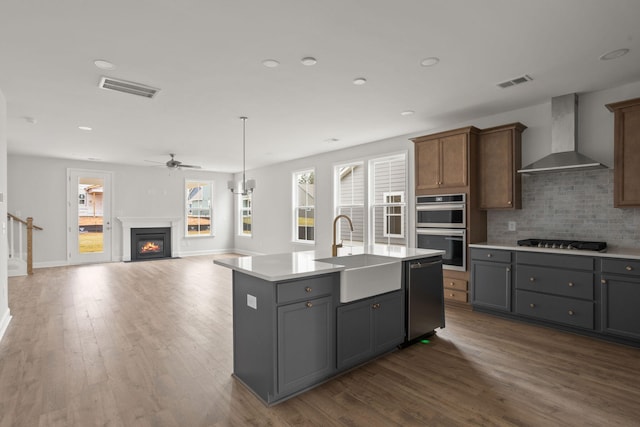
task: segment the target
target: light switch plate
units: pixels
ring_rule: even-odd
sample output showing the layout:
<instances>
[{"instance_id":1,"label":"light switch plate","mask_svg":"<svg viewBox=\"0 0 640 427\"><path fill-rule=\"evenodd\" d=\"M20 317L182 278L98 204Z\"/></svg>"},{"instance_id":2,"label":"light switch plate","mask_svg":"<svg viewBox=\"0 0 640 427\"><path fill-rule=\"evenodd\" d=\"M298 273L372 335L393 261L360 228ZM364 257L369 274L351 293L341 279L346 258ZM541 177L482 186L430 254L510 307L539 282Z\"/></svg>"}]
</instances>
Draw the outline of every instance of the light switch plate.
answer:
<instances>
[{"instance_id":1,"label":"light switch plate","mask_svg":"<svg viewBox=\"0 0 640 427\"><path fill-rule=\"evenodd\" d=\"M516 222L514 221L508 221L508 230L511 231L516 231Z\"/></svg>"}]
</instances>

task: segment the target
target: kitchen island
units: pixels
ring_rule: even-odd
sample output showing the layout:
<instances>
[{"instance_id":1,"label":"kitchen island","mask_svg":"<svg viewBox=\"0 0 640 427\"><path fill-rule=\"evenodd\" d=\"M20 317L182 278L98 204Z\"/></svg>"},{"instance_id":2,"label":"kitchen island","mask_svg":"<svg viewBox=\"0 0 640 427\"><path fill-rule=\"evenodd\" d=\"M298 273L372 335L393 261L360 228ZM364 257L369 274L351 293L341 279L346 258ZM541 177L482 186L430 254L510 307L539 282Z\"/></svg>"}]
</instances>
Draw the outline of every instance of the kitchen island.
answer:
<instances>
[{"instance_id":1,"label":"kitchen island","mask_svg":"<svg viewBox=\"0 0 640 427\"><path fill-rule=\"evenodd\" d=\"M366 248L365 254L355 255L342 265L338 258L328 258L320 250L214 260L216 264L233 269L233 303L234 375L268 405L280 402L318 385L338 374L395 349L407 339L406 280L410 263L441 261L442 251L376 245ZM371 282L374 294L364 294L360 273L377 268ZM351 292L349 302L341 302L341 285L359 286L357 293ZM385 273L397 272L397 280L382 279L383 288L374 286L377 277L385 277ZM441 275L437 284L441 290ZM444 327L443 321L434 327ZM361 264L353 267L354 260Z\"/></svg>"}]
</instances>

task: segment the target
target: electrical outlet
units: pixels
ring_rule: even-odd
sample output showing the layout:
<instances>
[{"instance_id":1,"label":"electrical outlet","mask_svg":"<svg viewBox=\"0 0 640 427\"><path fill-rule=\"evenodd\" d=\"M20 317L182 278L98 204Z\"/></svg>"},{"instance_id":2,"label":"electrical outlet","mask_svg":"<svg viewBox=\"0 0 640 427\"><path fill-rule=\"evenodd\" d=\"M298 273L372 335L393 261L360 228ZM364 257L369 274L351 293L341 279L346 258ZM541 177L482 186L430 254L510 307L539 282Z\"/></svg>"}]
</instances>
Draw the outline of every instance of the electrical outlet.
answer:
<instances>
[{"instance_id":1,"label":"electrical outlet","mask_svg":"<svg viewBox=\"0 0 640 427\"><path fill-rule=\"evenodd\" d=\"M514 221L508 221L508 230L511 231L516 231L516 222Z\"/></svg>"}]
</instances>

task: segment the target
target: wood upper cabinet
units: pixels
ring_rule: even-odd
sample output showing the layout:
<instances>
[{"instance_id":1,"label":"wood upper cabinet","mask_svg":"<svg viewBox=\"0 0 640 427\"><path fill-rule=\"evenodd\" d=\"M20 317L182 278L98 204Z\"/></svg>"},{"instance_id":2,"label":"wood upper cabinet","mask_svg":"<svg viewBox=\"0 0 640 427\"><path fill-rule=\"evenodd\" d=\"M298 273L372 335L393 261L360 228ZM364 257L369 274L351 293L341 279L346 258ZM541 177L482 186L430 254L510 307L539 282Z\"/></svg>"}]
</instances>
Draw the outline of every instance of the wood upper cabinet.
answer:
<instances>
[{"instance_id":1,"label":"wood upper cabinet","mask_svg":"<svg viewBox=\"0 0 640 427\"><path fill-rule=\"evenodd\" d=\"M614 113L614 207L635 207L640 206L640 98L605 105L608 109Z\"/></svg>"},{"instance_id":2,"label":"wood upper cabinet","mask_svg":"<svg viewBox=\"0 0 640 427\"><path fill-rule=\"evenodd\" d=\"M521 134L527 127L519 122L510 124L481 130L479 135L478 156L479 204L479 209L521 209L521 178L517 171L521 166Z\"/></svg>"},{"instance_id":3,"label":"wood upper cabinet","mask_svg":"<svg viewBox=\"0 0 640 427\"><path fill-rule=\"evenodd\" d=\"M473 126L411 139L415 144L415 158L416 190L422 190L446 188L456 188L467 187L469 182L469 148L470 140L478 133L478 129Z\"/></svg>"}]
</instances>

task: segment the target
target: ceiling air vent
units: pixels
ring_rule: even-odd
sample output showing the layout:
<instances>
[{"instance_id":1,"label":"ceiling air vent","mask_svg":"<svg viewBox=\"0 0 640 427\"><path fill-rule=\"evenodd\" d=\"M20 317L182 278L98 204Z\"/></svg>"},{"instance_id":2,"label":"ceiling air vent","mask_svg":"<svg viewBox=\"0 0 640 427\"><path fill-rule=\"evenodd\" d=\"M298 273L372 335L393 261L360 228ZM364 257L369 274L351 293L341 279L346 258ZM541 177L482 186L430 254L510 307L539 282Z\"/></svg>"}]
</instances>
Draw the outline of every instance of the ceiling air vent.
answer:
<instances>
[{"instance_id":1,"label":"ceiling air vent","mask_svg":"<svg viewBox=\"0 0 640 427\"><path fill-rule=\"evenodd\" d=\"M133 82L106 77L102 76L99 87L104 89L116 91L149 98L153 98L158 93L160 89Z\"/></svg>"},{"instance_id":2,"label":"ceiling air vent","mask_svg":"<svg viewBox=\"0 0 640 427\"><path fill-rule=\"evenodd\" d=\"M519 77L499 83L496 85L502 88L506 88L517 85L533 80L529 75L524 75Z\"/></svg>"}]
</instances>

